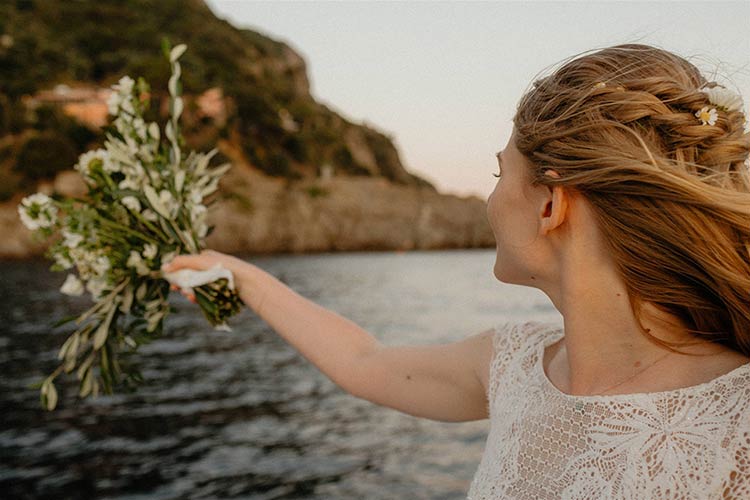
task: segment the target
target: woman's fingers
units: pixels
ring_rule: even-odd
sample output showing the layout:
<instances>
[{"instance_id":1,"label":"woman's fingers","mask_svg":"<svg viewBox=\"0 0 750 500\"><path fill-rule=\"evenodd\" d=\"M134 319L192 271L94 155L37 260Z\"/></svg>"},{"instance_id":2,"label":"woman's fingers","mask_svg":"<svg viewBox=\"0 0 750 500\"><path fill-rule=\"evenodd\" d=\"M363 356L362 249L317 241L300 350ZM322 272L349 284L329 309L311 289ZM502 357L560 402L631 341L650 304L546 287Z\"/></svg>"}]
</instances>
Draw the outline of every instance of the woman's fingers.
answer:
<instances>
[{"instance_id":1,"label":"woman's fingers","mask_svg":"<svg viewBox=\"0 0 750 500\"><path fill-rule=\"evenodd\" d=\"M170 261L162 264L162 271L166 273L174 272L183 269L188 269L200 271L208 269L215 265L217 262L221 262L221 253L210 250L203 250L200 254L184 255L179 255ZM190 301L194 303L198 303L192 289L182 289L178 286L174 284L170 284L171 291L178 291Z\"/></svg>"}]
</instances>

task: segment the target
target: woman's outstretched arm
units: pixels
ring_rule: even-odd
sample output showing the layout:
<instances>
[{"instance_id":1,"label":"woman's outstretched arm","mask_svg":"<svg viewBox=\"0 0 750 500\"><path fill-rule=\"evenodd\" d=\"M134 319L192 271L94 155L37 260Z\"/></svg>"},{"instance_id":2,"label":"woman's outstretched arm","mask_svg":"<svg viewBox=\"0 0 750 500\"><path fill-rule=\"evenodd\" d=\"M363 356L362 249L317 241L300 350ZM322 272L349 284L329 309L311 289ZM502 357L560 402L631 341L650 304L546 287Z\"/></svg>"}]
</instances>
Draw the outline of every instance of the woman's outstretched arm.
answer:
<instances>
[{"instance_id":1,"label":"woman's outstretched arm","mask_svg":"<svg viewBox=\"0 0 750 500\"><path fill-rule=\"evenodd\" d=\"M184 268L202 270L220 263L234 274L237 289L243 302L272 327L275 331L336 384L354 396L416 416L443 421L465 421L486 418L486 397L487 377L492 350L490 330L458 342L444 345L387 347L355 323L303 297L260 268L231 256L212 251L205 251L198 255L177 256L165 271L174 271Z\"/></svg>"}]
</instances>

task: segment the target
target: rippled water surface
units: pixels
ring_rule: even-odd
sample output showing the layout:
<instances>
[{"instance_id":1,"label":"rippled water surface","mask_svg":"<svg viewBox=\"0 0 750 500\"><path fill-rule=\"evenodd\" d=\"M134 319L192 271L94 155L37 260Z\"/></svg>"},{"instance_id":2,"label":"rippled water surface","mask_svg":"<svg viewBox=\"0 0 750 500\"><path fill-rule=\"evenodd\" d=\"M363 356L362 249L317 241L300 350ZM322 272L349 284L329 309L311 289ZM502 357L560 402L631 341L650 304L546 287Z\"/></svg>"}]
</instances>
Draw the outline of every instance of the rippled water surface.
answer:
<instances>
[{"instance_id":1,"label":"rippled water surface","mask_svg":"<svg viewBox=\"0 0 750 500\"><path fill-rule=\"evenodd\" d=\"M0 262L0 401L2 408L0 435L0 498L202 499L207 498L284 499L464 499L484 447L489 422L445 423L420 419L352 397L332 383L248 309L232 320L233 332L211 331L196 306L176 294L172 299L179 311L168 318L164 337L138 349L145 384L137 393L78 400L75 377L58 376L59 408L51 413L40 410L38 390L27 388L57 367L56 354L71 328L50 328L54 320L85 310L87 300L59 294L64 274L50 272L46 261ZM253 257L248 260L274 274L299 293L355 321L388 345L425 344L455 341L488 328L507 318L557 320L559 316L539 290L500 284L492 274L495 250L327 254L300 256Z\"/></svg>"}]
</instances>

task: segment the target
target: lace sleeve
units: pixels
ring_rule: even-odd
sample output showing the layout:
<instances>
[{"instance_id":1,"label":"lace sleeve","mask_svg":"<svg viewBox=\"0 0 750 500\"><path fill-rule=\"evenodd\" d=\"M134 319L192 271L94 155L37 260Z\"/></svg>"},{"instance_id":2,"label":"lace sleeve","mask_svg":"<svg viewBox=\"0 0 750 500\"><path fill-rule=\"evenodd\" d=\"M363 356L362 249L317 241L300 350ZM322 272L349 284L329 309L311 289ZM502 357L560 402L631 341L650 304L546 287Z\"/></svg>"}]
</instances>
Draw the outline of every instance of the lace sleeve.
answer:
<instances>
[{"instance_id":1,"label":"lace sleeve","mask_svg":"<svg viewBox=\"0 0 750 500\"><path fill-rule=\"evenodd\" d=\"M507 321L496 326L494 330L492 341L493 349L493 353L490 365L487 400L491 409L494 402L502 378L510 363L524 351L524 346L529 340L527 334L528 327L534 324L534 322L524 322L520 323L511 321Z\"/></svg>"},{"instance_id":2,"label":"lace sleeve","mask_svg":"<svg viewBox=\"0 0 750 500\"><path fill-rule=\"evenodd\" d=\"M487 396L488 410L492 408L505 373L515 360L519 360L531 350L535 350L544 337L554 330L554 324L537 321L507 321L498 325L494 329L492 342L493 346L493 353L490 365Z\"/></svg>"},{"instance_id":3,"label":"lace sleeve","mask_svg":"<svg viewBox=\"0 0 750 500\"><path fill-rule=\"evenodd\" d=\"M495 327L492 339L493 352L490 364L488 383L488 389L487 398L490 408L493 406L501 376L507 363L507 359L509 355L509 341L510 331L515 325L510 322L505 322Z\"/></svg>"},{"instance_id":4,"label":"lace sleeve","mask_svg":"<svg viewBox=\"0 0 750 500\"><path fill-rule=\"evenodd\" d=\"M734 441L733 452L734 466L728 477L723 489L723 498L739 499L742 498L750 498L750 412L746 412L742 417L742 423L739 427L736 437Z\"/></svg>"}]
</instances>

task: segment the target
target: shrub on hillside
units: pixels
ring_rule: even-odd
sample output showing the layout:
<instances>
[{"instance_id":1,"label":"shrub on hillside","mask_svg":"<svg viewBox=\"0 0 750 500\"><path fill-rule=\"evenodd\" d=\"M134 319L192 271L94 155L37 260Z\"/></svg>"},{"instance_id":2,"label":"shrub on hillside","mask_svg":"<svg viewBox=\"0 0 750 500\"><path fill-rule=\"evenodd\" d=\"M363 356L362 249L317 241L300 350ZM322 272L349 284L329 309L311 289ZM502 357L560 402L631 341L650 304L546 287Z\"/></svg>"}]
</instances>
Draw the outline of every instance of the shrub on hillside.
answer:
<instances>
[{"instance_id":1,"label":"shrub on hillside","mask_svg":"<svg viewBox=\"0 0 750 500\"><path fill-rule=\"evenodd\" d=\"M75 145L69 138L55 131L45 131L28 139L21 147L13 170L22 174L24 178L34 180L54 177L57 172L72 168L77 161L78 157Z\"/></svg>"}]
</instances>

